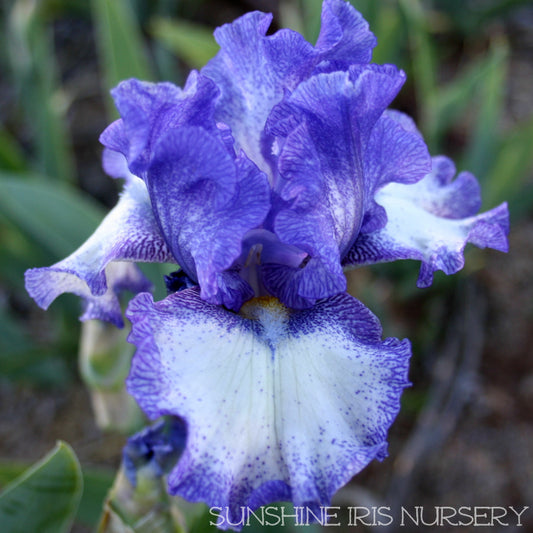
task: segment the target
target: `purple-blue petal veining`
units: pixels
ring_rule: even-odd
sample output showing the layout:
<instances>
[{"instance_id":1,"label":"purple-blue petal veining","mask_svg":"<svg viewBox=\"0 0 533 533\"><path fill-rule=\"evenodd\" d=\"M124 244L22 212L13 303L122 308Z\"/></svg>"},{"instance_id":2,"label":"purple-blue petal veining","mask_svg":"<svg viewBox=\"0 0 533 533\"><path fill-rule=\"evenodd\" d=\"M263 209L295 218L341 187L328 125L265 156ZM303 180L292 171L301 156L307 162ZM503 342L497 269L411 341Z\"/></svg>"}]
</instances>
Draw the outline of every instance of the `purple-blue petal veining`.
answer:
<instances>
[{"instance_id":1,"label":"purple-blue petal veining","mask_svg":"<svg viewBox=\"0 0 533 533\"><path fill-rule=\"evenodd\" d=\"M122 82L111 92L121 118L114 122L102 133L100 140L108 149L121 153L126 157L130 171L135 175L143 178L148 167L156 144L168 130L177 128L183 125L200 126L210 131L215 131L216 125L212 115L219 92L215 84L210 80L193 71L189 77L184 90L168 82L154 83L131 79Z\"/></svg>"},{"instance_id":2,"label":"purple-blue petal veining","mask_svg":"<svg viewBox=\"0 0 533 533\"><path fill-rule=\"evenodd\" d=\"M128 381L128 389L151 418L167 415L181 416L187 425L187 446L168 479L169 493L227 509L233 522L243 506L254 508L280 500L291 500L294 504L315 510L329 504L333 494L372 459L386 457L388 429L398 412L400 395L408 384L407 375L410 342L391 338L382 341L379 321L358 301L346 293L324 300L308 310L290 310L274 299L248 302L239 315L204 302L196 288L175 293L156 304L148 294L139 295L130 304L127 314L133 325L130 340L138 347Z\"/></svg>"},{"instance_id":3,"label":"purple-blue petal veining","mask_svg":"<svg viewBox=\"0 0 533 533\"><path fill-rule=\"evenodd\" d=\"M367 233L361 233L343 260L343 264L347 267L406 259L421 260L421 267L417 286L426 288L432 284L434 271L440 270L449 275L457 272L464 267L464 248L469 242L481 248L489 247L504 252L508 251L509 213L505 203L484 213L477 214L481 205L480 188L476 179L470 172L462 172L455 178L455 166L450 159L441 156L433 158L433 169L421 180L414 184L391 183L380 190L375 199L384 209L387 215L387 222L384 227Z\"/></svg>"},{"instance_id":4,"label":"purple-blue petal veining","mask_svg":"<svg viewBox=\"0 0 533 533\"><path fill-rule=\"evenodd\" d=\"M125 188L116 207L112 209L89 239L68 257L50 267L35 268L27 271L25 275L26 290L42 308L46 309L61 293L70 292L81 297L85 302L85 311L81 320L98 319L111 322L119 327L123 327L123 322L119 296L124 291L135 293L150 290L151 284L133 263L138 262L174 262L173 256L161 234L153 214L146 186L139 178L132 178Z\"/></svg>"},{"instance_id":5,"label":"purple-blue petal veining","mask_svg":"<svg viewBox=\"0 0 533 533\"><path fill-rule=\"evenodd\" d=\"M320 73L303 82L273 110L267 123L267 130L278 142L280 149L277 165L279 171L274 184L273 208L267 220L281 241L298 247L309 254L310 260L304 267L298 269L269 265L264 268L266 285L289 306L308 307L318 300L345 290L346 284L340 264L344 254L349 250L362 228L377 228L386 225L386 214L374 201L375 192L391 181L410 183L420 180L429 168L429 155L419 132L403 129L400 118L385 111L404 81L404 74L392 66L352 66L348 72Z\"/></svg>"},{"instance_id":6,"label":"purple-blue petal veining","mask_svg":"<svg viewBox=\"0 0 533 533\"><path fill-rule=\"evenodd\" d=\"M171 130L159 141L146 177L156 218L177 261L190 277L199 282L203 298L212 303L220 303L238 311L244 299L254 295L241 283L241 293L237 289L237 285L228 279L224 282L222 273L230 268L241 255L243 237L250 230L260 225L268 213L270 202L270 192L266 176L242 153L232 158L219 138L198 127L183 127Z\"/></svg>"},{"instance_id":7,"label":"purple-blue petal veining","mask_svg":"<svg viewBox=\"0 0 533 533\"><path fill-rule=\"evenodd\" d=\"M125 290L135 293L126 314L133 326L128 340L137 347L126 386L150 419L169 415L177 424L169 434L154 427L132 438L125 452L126 473L133 481L141 470L157 476L167 472L169 493L227 509L230 520L237 521L243 506L254 508L285 499L316 512L330 503L332 495L372 460L386 457L388 430L399 410L400 395L407 384L409 341L383 338L378 318L346 292L345 269L404 258L422 261L418 286L430 286L436 269L451 274L463 267L466 243L507 251L509 219L506 203L479 215L481 196L477 178L465 171L456 176L454 162L443 156L432 158L411 117L388 108L405 81L405 74L394 66L369 64L376 40L362 16L345 0L323 0L319 39L314 46L288 28L266 35L273 16L254 11L214 31L221 50L200 72L192 71L183 89L172 84L126 80L111 92L121 116L101 134L104 170L112 177L126 179L120 201L86 243L67 258L50 267L27 271L26 289L44 309L62 292L78 294L86 304L83 319L97 318L123 326L120 296ZM180 269L165 279L169 296L154 303L148 283L134 263L143 261L175 263Z\"/></svg>"},{"instance_id":8,"label":"purple-blue petal veining","mask_svg":"<svg viewBox=\"0 0 533 533\"><path fill-rule=\"evenodd\" d=\"M359 12L342 0L323 1L321 19L321 30L315 47L321 52L320 61L330 63L330 69L334 65L336 70L356 64L366 64L370 62L373 49L376 45L377 41L368 24Z\"/></svg>"}]
</instances>

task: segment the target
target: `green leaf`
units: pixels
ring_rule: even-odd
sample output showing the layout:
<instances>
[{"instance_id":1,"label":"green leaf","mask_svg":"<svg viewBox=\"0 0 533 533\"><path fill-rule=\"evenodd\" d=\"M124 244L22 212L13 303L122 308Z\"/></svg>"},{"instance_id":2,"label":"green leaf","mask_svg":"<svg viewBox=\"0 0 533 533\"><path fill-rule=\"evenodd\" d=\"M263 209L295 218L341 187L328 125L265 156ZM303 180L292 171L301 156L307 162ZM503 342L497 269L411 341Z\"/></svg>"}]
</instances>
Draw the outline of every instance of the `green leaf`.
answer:
<instances>
[{"instance_id":1,"label":"green leaf","mask_svg":"<svg viewBox=\"0 0 533 533\"><path fill-rule=\"evenodd\" d=\"M302 14L303 24L303 35L310 43L315 43L319 35L321 24L321 14L322 0L300 0L300 6Z\"/></svg>"},{"instance_id":2,"label":"green leaf","mask_svg":"<svg viewBox=\"0 0 533 533\"><path fill-rule=\"evenodd\" d=\"M495 129L499 123L504 107L504 92L507 70L508 49L505 43L498 43L493 48L488 58L487 71L479 90L479 109L468 144L464 167L475 174L483 182L493 163L499 139L498 133Z\"/></svg>"},{"instance_id":3,"label":"green leaf","mask_svg":"<svg viewBox=\"0 0 533 533\"><path fill-rule=\"evenodd\" d=\"M114 473L108 470L97 469L91 468L89 469L83 468L83 483L84 489L75 522L79 522L93 528L97 525L101 514L104 501L112 485L114 477Z\"/></svg>"},{"instance_id":4,"label":"green leaf","mask_svg":"<svg viewBox=\"0 0 533 533\"><path fill-rule=\"evenodd\" d=\"M113 483L114 478L114 474L111 470L99 468L89 468L83 467L83 492L76 517L75 521L90 527L95 527L101 514L104 501ZM28 467L27 463L8 460L0 460L0 488L6 485L22 474Z\"/></svg>"},{"instance_id":5,"label":"green leaf","mask_svg":"<svg viewBox=\"0 0 533 533\"><path fill-rule=\"evenodd\" d=\"M485 83L495 64L495 60L502 61L498 51L497 56L489 55L473 62L451 82L435 91L428 104L430 111L428 111L429 120L426 124L426 132L431 140L430 151L434 153L439 151L441 139L448 128L458 119L468 106L474 102L477 91L481 85Z\"/></svg>"},{"instance_id":6,"label":"green leaf","mask_svg":"<svg viewBox=\"0 0 533 533\"><path fill-rule=\"evenodd\" d=\"M92 7L97 36L96 41L99 47L99 53L105 80L105 92L107 93L122 80L133 77L145 80L153 80L154 76L145 51L141 32L130 2L126 0L92 0ZM118 116L111 99L108 97L108 107L110 116Z\"/></svg>"},{"instance_id":7,"label":"green leaf","mask_svg":"<svg viewBox=\"0 0 533 533\"><path fill-rule=\"evenodd\" d=\"M152 20L150 27L151 34L162 44L167 47L190 66L194 68L201 68L218 52L219 48L213 36L211 28L179 19L170 20L163 18L157 17Z\"/></svg>"},{"instance_id":8,"label":"green leaf","mask_svg":"<svg viewBox=\"0 0 533 533\"><path fill-rule=\"evenodd\" d=\"M34 139L38 160L38 169L48 177L65 181L72 181L74 174L74 161L65 119L66 111L68 107L68 97L59 88L56 75L57 67L54 58L51 28L42 13L44 2L33 2L26 0L17 0L13 5L8 21L7 38L9 57L9 64L19 95L20 108L24 115Z\"/></svg>"},{"instance_id":9,"label":"green leaf","mask_svg":"<svg viewBox=\"0 0 533 533\"><path fill-rule=\"evenodd\" d=\"M80 466L72 449L65 443L59 442L57 446L46 456L8 486L0 496L0 521L3 533L27 533L31 532L48 533L65 533L69 530L77 510L83 489L83 481Z\"/></svg>"},{"instance_id":10,"label":"green leaf","mask_svg":"<svg viewBox=\"0 0 533 533\"><path fill-rule=\"evenodd\" d=\"M13 136L8 133L5 129L0 126L0 168L10 171L22 171L26 170L26 164L24 160L24 156L21 148Z\"/></svg>"},{"instance_id":11,"label":"green leaf","mask_svg":"<svg viewBox=\"0 0 533 533\"><path fill-rule=\"evenodd\" d=\"M10 460L0 459L0 490L19 476L23 474L25 470L30 466L23 462Z\"/></svg>"},{"instance_id":12,"label":"green leaf","mask_svg":"<svg viewBox=\"0 0 533 533\"><path fill-rule=\"evenodd\" d=\"M526 177L533 167L533 118L527 122L519 125L506 135L486 183L484 206L489 207L505 199L519 201L522 211L526 211L533 203L530 191L522 191L522 185Z\"/></svg>"},{"instance_id":13,"label":"green leaf","mask_svg":"<svg viewBox=\"0 0 533 533\"><path fill-rule=\"evenodd\" d=\"M103 218L104 210L88 196L69 185L57 183L52 186L49 181L41 177L35 177L18 175L16 176L0 172L0 208L5 216L21 229L37 243L59 259L72 253L80 244L84 242Z\"/></svg>"}]
</instances>

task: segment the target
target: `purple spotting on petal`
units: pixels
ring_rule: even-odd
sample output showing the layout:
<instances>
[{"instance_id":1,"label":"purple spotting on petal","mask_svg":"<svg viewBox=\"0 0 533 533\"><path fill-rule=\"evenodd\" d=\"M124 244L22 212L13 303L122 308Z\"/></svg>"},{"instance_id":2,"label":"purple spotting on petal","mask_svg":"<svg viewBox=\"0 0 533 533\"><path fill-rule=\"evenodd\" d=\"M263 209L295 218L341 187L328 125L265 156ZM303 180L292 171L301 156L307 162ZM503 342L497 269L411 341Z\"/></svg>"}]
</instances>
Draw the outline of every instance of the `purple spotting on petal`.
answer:
<instances>
[{"instance_id":1,"label":"purple spotting on petal","mask_svg":"<svg viewBox=\"0 0 533 533\"><path fill-rule=\"evenodd\" d=\"M480 189L474 176L464 171L454 180L455 166L444 156L431 159L417 127L407 115L387 109L404 83L405 74L392 65L368 65L376 40L361 15L343 0L323 0L321 33L315 47L291 29L266 35L272 16L253 12L214 31L221 50L200 72L191 72L184 90L169 83L122 82L112 93L121 116L102 133L104 168L109 175L127 180L123 196L90 239L73 254L52 267L27 271L26 286L39 305L46 308L61 292L73 292L86 300L83 319L98 318L122 326L119 292L127 290L137 293L126 310L133 327L128 340L137 347L126 387L149 417L173 416L168 426L155 426L130 439L124 453L125 472L134 485L140 472L158 476L169 470L169 493L229 510L229 520L237 525L242 507L254 508L283 499L317 512L329 503L333 494L373 459L383 459L387 452L387 433L398 412L402 391L408 384L409 340L383 339L379 319L347 293L343 268L396 259L420 259L419 287L430 285L436 269L451 274L463 267L465 244L507 250L508 212L505 204L480 215ZM136 261L178 262L180 270L166 278L168 297L155 304Z\"/></svg>"},{"instance_id":2,"label":"purple spotting on petal","mask_svg":"<svg viewBox=\"0 0 533 533\"><path fill-rule=\"evenodd\" d=\"M329 504L332 494L373 459L386 457L386 434L398 412L400 395L408 384L407 371L410 352L409 342L392 339L381 340L382 331L378 319L359 302L347 294L340 294L304 311L290 310L272 298L255 299L245 304L238 315L202 301L197 289L189 289L172 295L156 304L148 294L140 295L131 302L126 314L133 324L129 340L138 347L127 383L128 389L151 418L167 414L183 417L187 424L188 435L185 451L168 477L170 492L190 500L228 508L231 522L237 521L241 505L253 508L283 499L314 508Z\"/></svg>"}]
</instances>

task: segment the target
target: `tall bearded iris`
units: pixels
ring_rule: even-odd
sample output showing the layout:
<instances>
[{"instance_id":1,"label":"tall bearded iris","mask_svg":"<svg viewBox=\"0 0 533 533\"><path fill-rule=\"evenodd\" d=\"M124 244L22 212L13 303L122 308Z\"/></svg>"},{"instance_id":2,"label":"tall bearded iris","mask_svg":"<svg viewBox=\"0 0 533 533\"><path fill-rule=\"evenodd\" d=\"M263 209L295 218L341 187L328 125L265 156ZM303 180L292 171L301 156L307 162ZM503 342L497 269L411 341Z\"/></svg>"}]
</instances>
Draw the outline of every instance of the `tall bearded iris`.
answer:
<instances>
[{"instance_id":1,"label":"tall bearded iris","mask_svg":"<svg viewBox=\"0 0 533 533\"><path fill-rule=\"evenodd\" d=\"M265 36L272 17L255 11L214 31L221 50L200 72L192 72L183 90L169 83L152 84L128 79L112 92L121 117L103 132L104 168L112 176L127 180L120 201L80 250L50 268L32 269L27 274L27 290L45 309L61 292L75 292L86 301L85 319L98 318L123 326L118 295L124 288L139 294L130 302L126 315L132 323L131 341L137 348L128 380L128 389L151 419L170 414L184 419L187 429L186 447L168 479L170 493L228 509L230 518L237 518L240 506L255 507L281 499L314 508L328 504L333 493L373 459L386 457L386 434L399 409L399 398L406 385L410 343L391 338L383 340L379 320L347 291L343 269L398 259L421 260L419 286L429 286L436 269L451 274L462 268L466 242L502 250L507 249L508 214L505 204L479 216L480 194L476 179L466 171L455 177L454 163L444 157L431 158L419 133L407 115L387 109L405 81L405 74L394 66L369 64L375 39L361 15L343 0L324 0L321 33L314 47L290 29ZM162 301L154 303L145 280L133 264L138 261L179 263L179 288Z\"/></svg>"}]
</instances>

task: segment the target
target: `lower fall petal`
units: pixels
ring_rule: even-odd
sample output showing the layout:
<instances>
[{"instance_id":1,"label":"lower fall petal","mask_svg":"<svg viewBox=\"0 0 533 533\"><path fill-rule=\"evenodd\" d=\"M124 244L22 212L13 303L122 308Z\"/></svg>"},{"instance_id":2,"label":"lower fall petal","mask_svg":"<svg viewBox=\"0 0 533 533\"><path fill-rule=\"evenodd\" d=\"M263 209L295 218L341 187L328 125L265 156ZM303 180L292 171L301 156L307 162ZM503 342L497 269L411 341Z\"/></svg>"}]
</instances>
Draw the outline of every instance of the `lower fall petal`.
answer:
<instances>
[{"instance_id":1,"label":"lower fall petal","mask_svg":"<svg viewBox=\"0 0 533 533\"><path fill-rule=\"evenodd\" d=\"M77 250L68 257L52 266L28 270L25 275L27 291L35 300L39 306L45 309L61 294L71 292L83 298L86 304L86 309L82 319L99 319L108 321L122 328L123 321L117 294L125 289L135 293L149 290L150 284L132 262L175 262L161 235L153 216L146 186L140 179L131 176L117 205L105 218L90 238Z\"/></svg>"},{"instance_id":2,"label":"lower fall petal","mask_svg":"<svg viewBox=\"0 0 533 533\"><path fill-rule=\"evenodd\" d=\"M417 284L420 288L431 286L434 271L440 270L449 275L461 270L464 265L463 251L468 242L482 248L488 247L501 251L508 251L509 214L506 203L484 213L476 214L481 204L480 191L476 178L468 172L461 172L454 181L455 168L452 161L444 157L434 157L432 171L419 182L412 184L391 183L377 193L375 199L386 210L387 222L386 227L374 232L361 234L343 260L346 267L405 259L414 259L422 262Z\"/></svg>"},{"instance_id":3,"label":"lower fall petal","mask_svg":"<svg viewBox=\"0 0 533 533\"><path fill-rule=\"evenodd\" d=\"M386 434L399 409L399 398L407 382L410 342L389 338L382 342L379 321L358 301L344 293L320 302L309 310L288 310L274 298L255 299L243 306L239 315L201 301L197 289L189 289L172 295L156 304L149 294L138 295L130 304L127 314L133 325L130 341L138 347L127 384L130 392L149 416L173 415L183 418L187 425L187 442L182 457L169 476L169 491L188 499L228 509L230 521L237 519L241 505L253 508L279 500L291 500L295 505L313 508L328 504L332 495L373 459L386 457Z\"/></svg>"}]
</instances>

